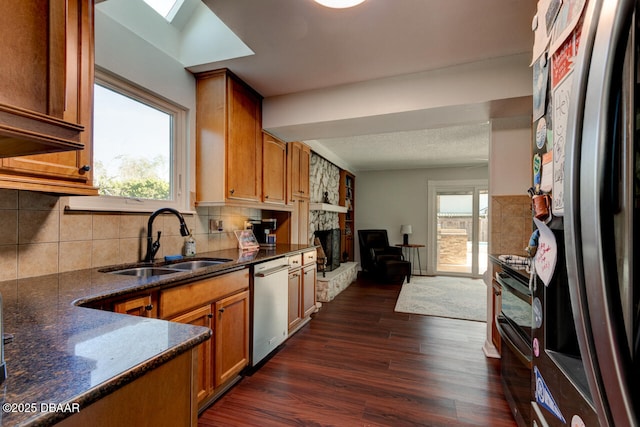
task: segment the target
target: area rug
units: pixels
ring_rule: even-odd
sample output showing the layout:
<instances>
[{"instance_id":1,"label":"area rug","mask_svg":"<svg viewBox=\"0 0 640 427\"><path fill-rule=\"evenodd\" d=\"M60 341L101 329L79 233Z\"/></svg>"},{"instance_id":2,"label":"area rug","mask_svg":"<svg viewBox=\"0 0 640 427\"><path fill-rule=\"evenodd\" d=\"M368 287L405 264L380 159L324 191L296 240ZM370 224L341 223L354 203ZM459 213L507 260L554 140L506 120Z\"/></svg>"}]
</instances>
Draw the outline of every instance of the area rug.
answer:
<instances>
[{"instance_id":1,"label":"area rug","mask_svg":"<svg viewBox=\"0 0 640 427\"><path fill-rule=\"evenodd\" d=\"M417 277L413 276L410 283L404 283L395 306L395 311L405 313L478 321L486 322L486 286L483 280L442 276L430 277Z\"/></svg>"}]
</instances>

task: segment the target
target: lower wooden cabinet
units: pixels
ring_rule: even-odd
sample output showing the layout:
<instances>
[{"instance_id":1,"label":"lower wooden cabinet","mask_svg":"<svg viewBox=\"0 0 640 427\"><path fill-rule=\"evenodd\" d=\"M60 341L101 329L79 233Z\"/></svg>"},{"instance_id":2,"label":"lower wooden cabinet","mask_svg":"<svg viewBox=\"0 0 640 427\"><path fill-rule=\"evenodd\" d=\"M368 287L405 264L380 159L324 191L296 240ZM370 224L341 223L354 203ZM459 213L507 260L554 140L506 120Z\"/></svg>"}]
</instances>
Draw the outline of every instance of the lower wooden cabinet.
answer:
<instances>
[{"instance_id":1,"label":"lower wooden cabinet","mask_svg":"<svg viewBox=\"0 0 640 427\"><path fill-rule=\"evenodd\" d=\"M289 272L288 289L288 329L290 333L298 324L302 319L300 311L300 307L302 286L302 278L301 269L298 268Z\"/></svg>"},{"instance_id":2,"label":"lower wooden cabinet","mask_svg":"<svg viewBox=\"0 0 640 427\"><path fill-rule=\"evenodd\" d=\"M289 333L292 334L307 321L316 308L316 289L317 267L316 260L317 255L315 249L299 255L291 256L289 259L290 268L289 273L288 316L289 324Z\"/></svg>"},{"instance_id":3,"label":"lower wooden cabinet","mask_svg":"<svg viewBox=\"0 0 640 427\"><path fill-rule=\"evenodd\" d=\"M133 296L123 300L119 300L114 302L112 307L112 311L120 313L143 317L156 318L157 316L156 294L146 294L144 295Z\"/></svg>"},{"instance_id":4,"label":"lower wooden cabinet","mask_svg":"<svg viewBox=\"0 0 640 427\"><path fill-rule=\"evenodd\" d=\"M249 362L249 291L247 290L222 299L215 302L215 320L213 329L215 341L215 362L214 387L220 387L238 375Z\"/></svg>"},{"instance_id":5,"label":"lower wooden cabinet","mask_svg":"<svg viewBox=\"0 0 640 427\"><path fill-rule=\"evenodd\" d=\"M198 347L198 405L204 407L211 401L248 365L249 357L249 278L248 269L246 269L160 291L159 300L159 316L166 320L208 327L213 330L213 338Z\"/></svg>"},{"instance_id":6,"label":"lower wooden cabinet","mask_svg":"<svg viewBox=\"0 0 640 427\"><path fill-rule=\"evenodd\" d=\"M182 354L98 400L74 414L56 424L57 427L83 427L87 426L104 427L139 426L170 427L194 427L198 425L197 411L192 398L194 367L193 349Z\"/></svg>"},{"instance_id":7,"label":"lower wooden cabinet","mask_svg":"<svg viewBox=\"0 0 640 427\"><path fill-rule=\"evenodd\" d=\"M197 346L196 393L198 404L201 404L207 397L213 393L214 385L212 371L213 341L210 339ZM167 320L191 325L207 327L213 329L211 303L207 305L197 308L181 315L176 316Z\"/></svg>"},{"instance_id":8,"label":"lower wooden cabinet","mask_svg":"<svg viewBox=\"0 0 640 427\"><path fill-rule=\"evenodd\" d=\"M306 318L316 310L316 284L317 268L316 263L312 265L308 265L303 268L302 293L301 304L302 318Z\"/></svg>"}]
</instances>

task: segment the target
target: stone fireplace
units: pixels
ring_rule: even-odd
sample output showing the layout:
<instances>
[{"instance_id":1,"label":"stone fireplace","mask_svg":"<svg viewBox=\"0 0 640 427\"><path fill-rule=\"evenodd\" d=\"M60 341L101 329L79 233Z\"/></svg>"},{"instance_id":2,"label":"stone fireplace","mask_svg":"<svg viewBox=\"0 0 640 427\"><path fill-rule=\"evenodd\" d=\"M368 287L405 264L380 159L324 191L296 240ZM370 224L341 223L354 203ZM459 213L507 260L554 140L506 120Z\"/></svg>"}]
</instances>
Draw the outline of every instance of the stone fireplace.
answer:
<instances>
[{"instance_id":1,"label":"stone fireplace","mask_svg":"<svg viewBox=\"0 0 640 427\"><path fill-rule=\"evenodd\" d=\"M341 252L340 241L341 233L339 228L335 228L330 230L317 230L314 232L314 236L319 238L322 247L325 253L327 259L325 271L332 271L336 269L340 266L340 256Z\"/></svg>"}]
</instances>

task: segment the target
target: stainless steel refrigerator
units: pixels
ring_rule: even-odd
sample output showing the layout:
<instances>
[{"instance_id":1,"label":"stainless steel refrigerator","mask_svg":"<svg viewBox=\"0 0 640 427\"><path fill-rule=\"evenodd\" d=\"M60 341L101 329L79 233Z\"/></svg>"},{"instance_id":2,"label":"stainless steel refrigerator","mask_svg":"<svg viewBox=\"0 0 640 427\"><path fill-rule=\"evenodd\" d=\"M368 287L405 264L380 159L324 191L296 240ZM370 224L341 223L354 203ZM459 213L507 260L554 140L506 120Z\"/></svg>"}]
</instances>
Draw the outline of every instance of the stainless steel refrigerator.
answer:
<instances>
[{"instance_id":1,"label":"stainless steel refrigerator","mask_svg":"<svg viewBox=\"0 0 640 427\"><path fill-rule=\"evenodd\" d=\"M533 145L537 155L553 152L553 161L551 215L542 227L549 230L557 247L557 257L549 278L544 284L539 275L533 284L534 350L532 377L532 415L534 425L609 426L640 426L640 222L640 102L635 102L640 89L637 0L589 0L585 5L573 36L576 56L570 59L571 79L563 91L549 89L546 111L548 131L553 143Z\"/></svg>"}]
</instances>

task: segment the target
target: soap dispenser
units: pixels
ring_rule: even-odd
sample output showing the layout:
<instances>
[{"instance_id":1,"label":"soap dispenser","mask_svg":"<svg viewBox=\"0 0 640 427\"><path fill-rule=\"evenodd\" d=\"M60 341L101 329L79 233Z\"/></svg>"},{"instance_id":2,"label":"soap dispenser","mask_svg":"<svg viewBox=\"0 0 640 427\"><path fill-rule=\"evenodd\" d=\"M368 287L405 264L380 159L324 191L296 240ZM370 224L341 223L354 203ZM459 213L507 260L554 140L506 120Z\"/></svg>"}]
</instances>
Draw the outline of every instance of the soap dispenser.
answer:
<instances>
[{"instance_id":1,"label":"soap dispenser","mask_svg":"<svg viewBox=\"0 0 640 427\"><path fill-rule=\"evenodd\" d=\"M185 256L195 256L196 254L196 242L191 233L190 233L188 237L185 242Z\"/></svg>"}]
</instances>

